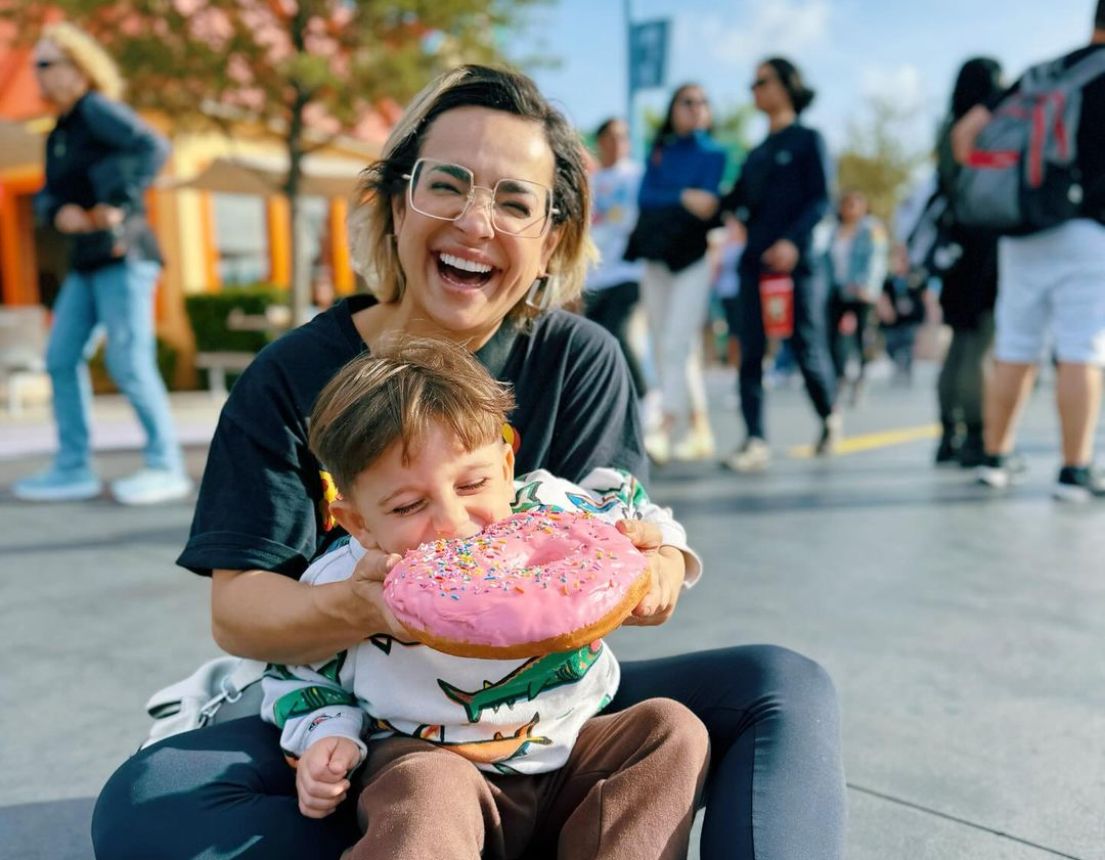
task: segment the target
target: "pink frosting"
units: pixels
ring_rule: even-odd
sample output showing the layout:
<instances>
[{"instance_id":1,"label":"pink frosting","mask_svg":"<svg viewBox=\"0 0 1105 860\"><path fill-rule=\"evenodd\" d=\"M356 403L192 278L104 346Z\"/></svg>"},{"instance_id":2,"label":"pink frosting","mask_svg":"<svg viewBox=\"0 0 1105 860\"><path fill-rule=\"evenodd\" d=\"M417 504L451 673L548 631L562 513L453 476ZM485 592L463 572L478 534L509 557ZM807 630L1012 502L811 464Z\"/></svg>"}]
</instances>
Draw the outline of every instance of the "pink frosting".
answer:
<instances>
[{"instance_id":1,"label":"pink frosting","mask_svg":"<svg viewBox=\"0 0 1105 860\"><path fill-rule=\"evenodd\" d=\"M433 541L410 551L387 575L382 592L386 603L400 622L438 638L494 647L512 646L561 636L596 623L624 601L627 591L648 565L646 559L621 532L588 513L531 512L516 514L492 525L472 538Z\"/></svg>"}]
</instances>

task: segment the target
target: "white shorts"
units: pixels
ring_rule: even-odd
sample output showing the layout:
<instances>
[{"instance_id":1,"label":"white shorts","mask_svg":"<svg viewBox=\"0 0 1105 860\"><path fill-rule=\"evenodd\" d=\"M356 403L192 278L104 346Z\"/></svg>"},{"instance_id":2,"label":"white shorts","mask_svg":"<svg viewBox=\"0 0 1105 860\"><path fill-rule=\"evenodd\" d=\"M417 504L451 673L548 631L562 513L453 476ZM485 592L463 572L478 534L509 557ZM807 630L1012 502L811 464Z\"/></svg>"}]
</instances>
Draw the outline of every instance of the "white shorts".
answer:
<instances>
[{"instance_id":1,"label":"white shorts","mask_svg":"<svg viewBox=\"0 0 1105 860\"><path fill-rule=\"evenodd\" d=\"M999 243L999 285L995 316L995 358L1012 363L1035 363L1043 358L1050 328L1055 355L1061 362L1105 365L1105 226L1094 220L1076 219L1049 230L1023 237L1003 237Z\"/></svg>"}]
</instances>

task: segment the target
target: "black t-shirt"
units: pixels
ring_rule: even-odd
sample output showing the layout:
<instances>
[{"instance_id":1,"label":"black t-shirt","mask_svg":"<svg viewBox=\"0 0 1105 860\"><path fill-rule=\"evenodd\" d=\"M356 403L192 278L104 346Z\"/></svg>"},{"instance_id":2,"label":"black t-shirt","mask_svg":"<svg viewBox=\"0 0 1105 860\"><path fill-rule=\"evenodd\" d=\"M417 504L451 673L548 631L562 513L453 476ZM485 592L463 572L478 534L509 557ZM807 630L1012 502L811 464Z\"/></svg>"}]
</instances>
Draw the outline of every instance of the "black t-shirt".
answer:
<instances>
[{"instance_id":1,"label":"black t-shirt","mask_svg":"<svg viewBox=\"0 0 1105 860\"><path fill-rule=\"evenodd\" d=\"M1081 170L1084 195L1082 211L1086 217L1093 218L1105 224L1105 74L1096 77L1082 89L1082 99L1077 140L1078 161ZM1105 44L1092 44L1069 53L1061 59L1064 68L1069 68L1094 51L1105 50ZM1015 84L995 100L992 107L1019 89L1021 83L1019 79Z\"/></svg>"},{"instance_id":2,"label":"black t-shirt","mask_svg":"<svg viewBox=\"0 0 1105 860\"><path fill-rule=\"evenodd\" d=\"M315 555L341 530L327 527L326 492L320 466L307 447L307 419L319 392L342 366L367 349L353 323L352 315L375 302L370 296L357 296L342 302L304 326L285 335L262 351L233 387L212 440L189 539L176 563L207 576L214 569L265 569L298 578ZM595 466L622 467L646 481L647 463L642 444L642 431L628 370L616 341L604 329L581 317L559 310L542 315L527 332L519 332L508 323L475 355L498 379L512 384L518 405L509 420L520 440L515 462L519 473L541 468L578 483Z\"/></svg>"}]
</instances>

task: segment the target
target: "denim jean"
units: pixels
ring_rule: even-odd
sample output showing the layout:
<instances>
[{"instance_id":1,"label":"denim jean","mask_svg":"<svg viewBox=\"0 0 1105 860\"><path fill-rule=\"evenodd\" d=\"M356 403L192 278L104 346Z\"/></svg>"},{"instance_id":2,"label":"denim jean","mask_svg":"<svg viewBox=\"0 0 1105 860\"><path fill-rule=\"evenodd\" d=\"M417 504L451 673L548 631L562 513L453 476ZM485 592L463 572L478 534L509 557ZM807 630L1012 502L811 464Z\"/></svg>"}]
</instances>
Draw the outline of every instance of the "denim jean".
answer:
<instances>
[{"instance_id":1,"label":"denim jean","mask_svg":"<svg viewBox=\"0 0 1105 860\"><path fill-rule=\"evenodd\" d=\"M45 361L53 385L53 405L59 444L56 466L60 469L88 468L90 459L90 438L91 388L87 364L99 330L106 332L106 367L114 382L133 407L148 439L144 452L147 467L174 470L182 469L182 458L171 417L166 389L157 369L153 320L153 297L161 265L151 261L127 260L91 271L68 273L54 308L54 319Z\"/></svg>"}]
</instances>

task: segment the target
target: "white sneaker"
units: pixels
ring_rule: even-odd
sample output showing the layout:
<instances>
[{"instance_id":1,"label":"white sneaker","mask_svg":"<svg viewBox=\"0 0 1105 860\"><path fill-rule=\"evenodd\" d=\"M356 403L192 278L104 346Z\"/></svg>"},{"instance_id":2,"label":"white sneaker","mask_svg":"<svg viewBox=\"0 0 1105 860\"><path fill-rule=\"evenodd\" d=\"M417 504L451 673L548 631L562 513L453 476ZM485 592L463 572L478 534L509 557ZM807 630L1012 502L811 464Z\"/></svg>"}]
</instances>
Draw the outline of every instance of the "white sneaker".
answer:
<instances>
[{"instance_id":1,"label":"white sneaker","mask_svg":"<svg viewBox=\"0 0 1105 860\"><path fill-rule=\"evenodd\" d=\"M758 437L749 437L743 444L728 457L721 462L724 467L739 473L745 473L762 471L769 465L771 458L771 452L766 442Z\"/></svg>"},{"instance_id":2,"label":"white sneaker","mask_svg":"<svg viewBox=\"0 0 1105 860\"><path fill-rule=\"evenodd\" d=\"M682 462L700 461L713 459L715 455L715 446L713 434L709 429L691 431L672 447L671 452L672 459Z\"/></svg>"},{"instance_id":3,"label":"white sneaker","mask_svg":"<svg viewBox=\"0 0 1105 860\"><path fill-rule=\"evenodd\" d=\"M189 494L193 487L192 481L184 473L166 469L144 468L136 473L111 483L111 491L117 502L126 505L146 505L181 499Z\"/></svg>"},{"instance_id":4,"label":"white sneaker","mask_svg":"<svg viewBox=\"0 0 1105 860\"><path fill-rule=\"evenodd\" d=\"M666 432L657 430L645 434L644 444L645 450L651 460L658 465L664 465L670 461L672 455L670 438Z\"/></svg>"}]
</instances>

